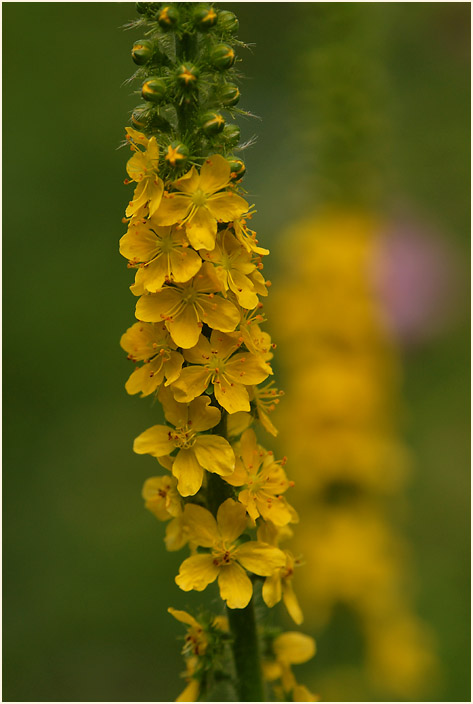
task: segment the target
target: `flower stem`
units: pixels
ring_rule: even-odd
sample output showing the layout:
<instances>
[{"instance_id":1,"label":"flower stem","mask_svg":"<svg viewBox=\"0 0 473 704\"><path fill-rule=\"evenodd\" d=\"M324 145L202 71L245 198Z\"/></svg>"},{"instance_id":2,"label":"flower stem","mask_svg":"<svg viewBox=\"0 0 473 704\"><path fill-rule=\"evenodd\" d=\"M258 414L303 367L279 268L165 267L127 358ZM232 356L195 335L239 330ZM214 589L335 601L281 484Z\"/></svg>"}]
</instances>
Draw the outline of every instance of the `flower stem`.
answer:
<instances>
[{"instance_id":1,"label":"flower stem","mask_svg":"<svg viewBox=\"0 0 473 704\"><path fill-rule=\"evenodd\" d=\"M233 636L233 650L237 679L237 687L238 701L246 702L253 701L265 701L259 645L256 628L256 622L253 597L244 609L227 609L230 628Z\"/></svg>"}]
</instances>

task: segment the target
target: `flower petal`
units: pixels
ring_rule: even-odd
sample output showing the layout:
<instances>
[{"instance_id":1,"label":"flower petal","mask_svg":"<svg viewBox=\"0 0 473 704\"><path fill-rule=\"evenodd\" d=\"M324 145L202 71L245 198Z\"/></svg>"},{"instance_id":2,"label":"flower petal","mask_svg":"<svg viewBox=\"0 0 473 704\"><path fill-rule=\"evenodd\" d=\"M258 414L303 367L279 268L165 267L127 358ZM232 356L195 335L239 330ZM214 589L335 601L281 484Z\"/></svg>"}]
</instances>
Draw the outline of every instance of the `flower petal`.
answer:
<instances>
[{"instance_id":1,"label":"flower petal","mask_svg":"<svg viewBox=\"0 0 473 704\"><path fill-rule=\"evenodd\" d=\"M201 546L209 548L213 546L218 540L218 532L217 523L210 511L196 504L191 503L187 503L184 510L184 517L189 533L191 540Z\"/></svg>"},{"instance_id":2,"label":"flower petal","mask_svg":"<svg viewBox=\"0 0 473 704\"><path fill-rule=\"evenodd\" d=\"M211 298L209 296L199 295L196 303L200 314L201 320L207 324L212 328L224 332L233 332L240 321L240 313L233 303L218 296Z\"/></svg>"},{"instance_id":3,"label":"flower petal","mask_svg":"<svg viewBox=\"0 0 473 704\"><path fill-rule=\"evenodd\" d=\"M189 424L194 431L201 432L211 429L218 424L221 418L221 413L219 409L210 405L211 401L210 396L201 396L190 403L189 408Z\"/></svg>"},{"instance_id":4,"label":"flower petal","mask_svg":"<svg viewBox=\"0 0 473 704\"><path fill-rule=\"evenodd\" d=\"M212 250L215 245L215 240L217 232L217 222L215 218L209 211L206 206L199 206L195 211L192 217L186 222L186 234L191 244L196 250L201 249Z\"/></svg>"},{"instance_id":5,"label":"flower petal","mask_svg":"<svg viewBox=\"0 0 473 704\"><path fill-rule=\"evenodd\" d=\"M289 580L285 580L283 588L283 600L289 614L295 623L298 625L302 624L303 620L304 620L302 611L297 598L294 592L293 585Z\"/></svg>"},{"instance_id":6,"label":"flower petal","mask_svg":"<svg viewBox=\"0 0 473 704\"><path fill-rule=\"evenodd\" d=\"M210 380L211 375L204 367L196 366L183 368L177 382L173 384L172 389L176 400L181 403L188 403L203 393L206 389Z\"/></svg>"},{"instance_id":7,"label":"flower petal","mask_svg":"<svg viewBox=\"0 0 473 704\"><path fill-rule=\"evenodd\" d=\"M229 475L233 472L235 464L235 455L230 445L226 439L216 435L201 435L196 439L193 449L199 463L206 469L211 472L224 476Z\"/></svg>"},{"instance_id":8,"label":"flower petal","mask_svg":"<svg viewBox=\"0 0 473 704\"><path fill-rule=\"evenodd\" d=\"M192 203L189 197L184 195L171 194L162 198L158 211L154 214L154 221L161 226L166 225L173 225L186 217L192 206Z\"/></svg>"},{"instance_id":9,"label":"flower petal","mask_svg":"<svg viewBox=\"0 0 473 704\"><path fill-rule=\"evenodd\" d=\"M199 186L205 194L212 194L228 185L230 181L231 168L229 163L225 158L218 154L214 154L206 159L201 169Z\"/></svg>"},{"instance_id":10,"label":"flower petal","mask_svg":"<svg viewBox=\"0 0 473 704\"><path fill-rule=\"evenodd\" d=\"M184 611L176 609L172 607L168 607L167 611L177 620L180 622L197 629L201 629L202 628L196 619L190 614Z\"/></svg>"},{"instance_id":11,"label":"flower petal","mask_svg":"<svg viewBox=\"0 0 473 704\"><path fill-rule=\"evenodd\" d=\"M299 632L286 632L277 637L273 643L274 652L277 658L281 663L290 664L301 664L309 660L315 655L316 647L314 639L309 636Z\"/></svg>"},{"instance_id":12,"label":"flower petal","mask_svg":"<svg viewBox=\"0 0 473 704\"><path fill-rule=\"evenodd\" d=\"M188 541L188 532L184 521L183 514L182 516L177 517L168 523L166 528L165 539L164 539L167 551L179 551Z\"/></svg>"},{"instance_id":13,"label":"flower petal","mask_svg":"<svg viewBox=\"0 0 473 704\"><path fill-rule=\"evenodd\" d=\"M201 330L195 309L191 303L187 303L182 308L177 315L166 321L166 324L173 340L177 346L187 349L195 346L199 338Z\"/></svg>"},{"instance_id":14,"label":"flower petal","mask_svg":"<svg viewBox=\"0 0 473 704\"><path fill-rule=\"evenodd\" d=\"M250 411L250 404L247 390L242 384L226 382L225 378L219 382L221 383L215 383L214 390L215 396L220 405L231 414L241 411Z\"/></svg>"},{"instance_id":15,"label":"flower petal","mask_svg":"<svg viewBox=\"0 0 473 704\"><path fill-rule=\"evenodd\" d=\"M286 562L286 557L280 549L258 541L250 541L238 547L233 554L234 558L248 570L262 576L270 576L277 569L285 566Z\"/></svg>"},{"instance_id":16,"label":"flower petal","mask_svg":"<svg viewBox=\"0 0 473 704\"><path fill-rule=\"evenodd\" d=\"M136 317L140 320L147 322L162 322L163 318L167 317L172 309L180 303L182 299L180 292L175 288L167 286L156 293L142 296L137 302L136 307Z\"/></svg>"},{"instance_id":17,"label":"flower petal","mask_svg":"<svg viewBox=\"0 0 473 704\"><path fill-rule=\"evenodd\" d=\"M163 456L168 454L175 448L174 441L169 438L169 427L162 425L155 425L143 432L135 439L133 447L134 452L138 454L150 454L155 457Z\"/></svg>"},{"instance_id":18,"label":"flower petal","mask_svg":"<svg viewBox=\"0 0 473 704\"><path fill-rule=\"evenodd\" d=\"M223 502L220 506L217 513L217 520L218 528L223 540L227 542L232 543L243 533L247 525L246 509L239 503L230 498Z\"/></svg>"},{"instance_id":19,"label":"flower petal","mask_svg":"<svg viewBox=\"0 0 473 704\"><path fill-rule=\"evenodd\" d=\"M198 254L193 250L189 248L185 248L181 247L170 252L170 256L172 275L175 282L185 282L191 279L200 269L202 265L202 260Z\"/></svg>"},{"instance_id":20,"label":"flower petal","mask_svg":"<svg viewBox=\"0 0 473 704\"><path fill-rule=\"evenodd\" d=\"M182 590L187 591L194 589L197 591L202 591L212 582L216 579L219 572L218 567L214 564L212 555L206 554L198 554L188 558L181 564L178 575L176 576L175 581Z\"/></svg>"},{"instance_id":21,"label":"flower petal","mask_svg":"<svg viewBox=\"0 0 473 704\"><path fill-rule=\"evenodd\" d=\"M207 199L206 205L212 216L217 220L221 220L224 222L230 222L236 219L249 210L249 203L241 197L231 191L226 191L224 192L216 194Z\"/></svg>"},{"instance_id":22,"label":"flower petal","mask_svg":"<svg viewBox=\"0 0 473 704\"><path fill-rule=\"evenodd\" d=\"M226 601L228 607L233 609L246 607L250 601L253 591L251 580L243 569L237 564L231 563L228 565L221 567L218 577L218 583L222 600Z\"/></svg>"},{"instance_id":23,"label":"flower petal","mask_svg":"<svg viewBox=\"0 0 473 704\"><path fill-rule=\"evenodd\" d=\"M193 449L180 449L173 464L172 471L173 475L178 479L178 490L181 496L193 496L198 492L202 485L204 470L197 460Z\"/></svg>"},{"instance_id":24,"label":"flower petal","mask_svg":"<svg viewBox=\"0 0 473 704\"><path fill-rule=\"evenodd\" d=\"M263 599L267 606L271 608L281 600L282 592L281 579L280 574L276 573L267 577L263 585L262 592Z\"/></svg>"},{"instance_id":25,"label":"flower petal","mask_svg":"<svg viewBox=\"0 0 473 704\"><path fill-rule=\"evenodd\" d=\"M167 386L175 381L179 378L182 367L184 360L183 356L179 353L173 350L169 352L170 356L166 362L165 360L164 369L164 373L167 380L164 386Z\"/></svg>"},{"instance_id":26,"label":"flower petal","mask_svg":"<svg viewBox=\"0 0 473 704\"><path fill-rule=\"evenodd\" d=\"M250 385L258 384L265 380L272 371L270 366L260 358L255 355L248 353L238 353L232 357L226 365L225 372L231 380L241 384Z\"/></svg>"}]
</instances>

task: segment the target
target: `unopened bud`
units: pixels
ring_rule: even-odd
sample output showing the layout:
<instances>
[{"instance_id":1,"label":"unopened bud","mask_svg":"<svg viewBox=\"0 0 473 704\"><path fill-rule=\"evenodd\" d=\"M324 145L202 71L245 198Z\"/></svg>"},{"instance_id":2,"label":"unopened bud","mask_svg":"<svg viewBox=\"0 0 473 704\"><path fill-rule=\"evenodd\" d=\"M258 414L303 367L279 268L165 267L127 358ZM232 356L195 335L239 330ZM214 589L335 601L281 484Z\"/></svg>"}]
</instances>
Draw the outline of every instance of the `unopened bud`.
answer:
<instances>
[{"instance_id":1,"label":"unopened bud","mask_svg":"<svg viewBox=\"0 0 473 704\"><path fill-rule=\"evenodd\" d=\"M138 65L144 65L152 58L154 51L153 45L150 41L146 40L140 40L135 42L132 49L132 58L134 62Z\"/></svg>"},{"instance_id":2,"label":"unopened bud","mask_svg":"<svg viewBox=\"0 0 473 704\"><path fill-rule=\"evenodd\" d=\"M218 28L225 32L232 34L237 34L239 26L239 22L235 14L231 11L221 10L218 14Z\"/></svg>"},{"instance_id":3,"label":"unopened bud","mask_svg":"<svg viewBox=\"0 0 473 704\"><path fill-rule=\"evenodd\" d=\"M218 134L224 129L225 125L225 121L222 115L216 112L211 111L202 115L201 122L201 127L204 133L209 136Z\"/></svg>"},{"instance_id":4,"label":"unopened bud","mask_svg":"<svg viewBox=\"0 0 473 704\"><path fill-rule=\"evenodd\" d=\"M217 44L212 49L210 53L210 60L212 65L217 69L222 71L230 68L235 63L235 53L232 47L227 44Z\"/></svg>"},{"instance_id":5,"label":"unopened bud","mask_svg":"<svg viewBox=\"0 0 473 704\"><path fill-rule=\"evenodd\" d=\"M207 5L203 5L195 9L194 16L194 20L196 25L199 30L204 31L209 29L214 26L217 22L217 14L213 7Z\"/></svg>"},{"instance_id":6,"label":"unopened bud","mask_svg":"<svg viewBox=\"0 0 473 704\"><path fill-rule=\"evenodd\" d=\"M219 94L220 99L224 105L229 107L233 106L237 104L240 98L240 92L238 86L232 83L228 83L223 86Z\"/></svg>"},{"instance_id":7,"label":"unopened bud","mask_svg":"<svg viewBox=\"0 0 473 704\"><path fill-rule=\"evenodd\" d=\"M184 63L179 66L177 71L176 78L181 87L187 90L191 90L196 87L199 73L197 68L192 64L188 63Z\"/></svg>"},{"instance_id":8,"label":"unopened bud","mask_svg":"<svg viewBox=\"0 0 473 704\"><path fill-rule=\"evenodd\" d=\"M178 167L184 165L187 160L189 155L189 151L187 147L182 143L178 142L174 142L168 146L167 151L165 155L165 161L173 167Z\"/></svg>"},{"instance_id":9,"label":"unopened bud","mask_svg":"<svg viewBox=\"0 0 473 704\"><path fill-rule=\"evenodd\" d=\"M167 91L167 87L165 82L162 78L151 76L144 81L141 92L143 98L148 101L155 103L159 103L165 98Z\"/></svg>"},{"instance_id":10,"label":"unopened bud","mask_svg":"<svg viewBox=\"0 0 473 704\"><path fill-rule=\"evenodd\" d=\"M162 7L158 14L157 20L160 26L164 30L171 30L177 23L179 19L179 13L175 5L167 5Z\"/></svg>"}]
</instances>

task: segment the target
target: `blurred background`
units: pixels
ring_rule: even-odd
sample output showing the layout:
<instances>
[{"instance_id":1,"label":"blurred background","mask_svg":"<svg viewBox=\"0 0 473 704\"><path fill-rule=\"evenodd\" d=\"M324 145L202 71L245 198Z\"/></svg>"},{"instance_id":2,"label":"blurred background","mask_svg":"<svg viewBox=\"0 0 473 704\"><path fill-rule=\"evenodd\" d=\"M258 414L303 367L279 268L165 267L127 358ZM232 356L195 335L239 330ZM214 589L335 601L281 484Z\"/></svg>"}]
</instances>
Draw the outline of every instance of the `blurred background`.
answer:
<instances>
[{"instance_id":1,"label":"blurred background","mask_svg":"<svg viewBox=\"0 0 473 704\"><path fill-rule=\"evenodd\" d=\"M242 53L242 106L263 119L241 121L243 138L259 137L244 156L248 171L244 184L259 212L253 221L261 244L272 249L264 268L272 282L267 328L278 345L275 362L278 385L287 393L272 418L281 429L275 450L290 457L287 468L296 478L293 500L312 518L294 547L306 551L306 564L295 578L307 620L301 629L317 637L319 652L300 677L325 700L467 701L470 681L469 546L469 3L225 3L240 19L240 38L253 46ZM142 507L142 481L156 471L155 459L133 455L132 441L160 412L147 401L127 396L123 386L131 369L117 342L134 317L130 274L117 250L128 192L123 183L127 153L117 149L136 99L123 83L133 71L129 50L138 34L121 29L136 14L132 3L4 3L4 23L4 589L4 701L172 701L181 690L180 626L165 612L168 605L182 608L202 601L178 590L173 581L182 555L163 550L163 527ZM293 629L282 609L277 615L286 628Z\"/></svg>"}]
</instances>

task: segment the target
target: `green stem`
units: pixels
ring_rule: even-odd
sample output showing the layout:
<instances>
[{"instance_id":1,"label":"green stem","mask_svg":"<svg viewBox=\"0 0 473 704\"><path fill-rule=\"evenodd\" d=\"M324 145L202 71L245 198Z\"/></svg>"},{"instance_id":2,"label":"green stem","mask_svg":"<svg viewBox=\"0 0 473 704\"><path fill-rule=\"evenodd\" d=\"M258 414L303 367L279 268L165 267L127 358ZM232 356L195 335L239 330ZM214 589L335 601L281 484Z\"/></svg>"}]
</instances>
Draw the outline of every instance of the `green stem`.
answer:
<instances>
[{"instance_id":1,"label":"green stem","mask_svg":"<svg viewBox=\"0 0 473 704\"><path fill-rule=\"evenodd\" d=\"M256 622L253 597L244 609L227 609L230 628L233 636L233 650L237 679L237 687L238 701L246 702L253 701L265 701L264 685L262 675L259 645L256 628Z\"/></svg>"}]
</instances>

